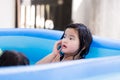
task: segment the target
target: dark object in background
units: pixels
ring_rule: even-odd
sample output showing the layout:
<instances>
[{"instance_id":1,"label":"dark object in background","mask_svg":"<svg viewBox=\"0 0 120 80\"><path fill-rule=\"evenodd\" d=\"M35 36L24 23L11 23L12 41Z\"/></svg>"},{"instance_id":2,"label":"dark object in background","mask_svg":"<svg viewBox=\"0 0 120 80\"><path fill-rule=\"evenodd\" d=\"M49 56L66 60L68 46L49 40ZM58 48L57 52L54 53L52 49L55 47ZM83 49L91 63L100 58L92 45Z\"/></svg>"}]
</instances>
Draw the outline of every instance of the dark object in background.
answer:
<instances>
[{"instance_id":1,"label":"dark object in background","mask_svg":"<svg viewBox=\"0 0 120 80\"><path fill-rule=\"evenodd\" d=\"M12 51L8 50L4 50L6 51L3 51L0 57L0 66L12 66L25 65L29 65L29 60L24 54L20 52L14 51L10 50Z\"/></svg>"}]
</instances>

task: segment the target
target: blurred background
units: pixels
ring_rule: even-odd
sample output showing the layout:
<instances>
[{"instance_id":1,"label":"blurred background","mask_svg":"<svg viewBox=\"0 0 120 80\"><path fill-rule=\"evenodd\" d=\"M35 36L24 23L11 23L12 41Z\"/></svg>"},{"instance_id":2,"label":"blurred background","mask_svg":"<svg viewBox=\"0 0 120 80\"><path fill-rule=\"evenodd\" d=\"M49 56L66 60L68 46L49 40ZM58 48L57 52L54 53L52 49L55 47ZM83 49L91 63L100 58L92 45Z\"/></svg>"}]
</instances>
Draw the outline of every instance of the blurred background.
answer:
<instances>
[{"instance_id":1,"label":"blurred background","mask_svg":"<svg viewBox=\"0 0 120 80\"><path fill-rule=\"evenodd\" d=\"M120 0L0 0L0 11L1 9L0 16L0 28L29 28L44 29L63 30L64 30L66 25L72 23L82 23L88 26L90 29L93 35L95 35L108 38L115 40L120 40Z\"/></svg>"}]
</instances>

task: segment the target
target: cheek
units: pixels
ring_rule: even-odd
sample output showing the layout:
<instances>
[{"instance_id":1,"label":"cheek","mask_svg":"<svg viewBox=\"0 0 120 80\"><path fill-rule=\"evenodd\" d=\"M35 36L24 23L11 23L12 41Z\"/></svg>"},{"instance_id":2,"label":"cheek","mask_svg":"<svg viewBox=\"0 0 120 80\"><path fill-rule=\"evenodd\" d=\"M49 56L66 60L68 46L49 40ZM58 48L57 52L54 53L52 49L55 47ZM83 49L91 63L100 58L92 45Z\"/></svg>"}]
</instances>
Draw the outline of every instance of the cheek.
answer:
<instances>
[{"instance_id":1,"label":"cheek","mask_svg":"<svg viewBox=\"0 0 120 80\"><path fill-rule=\"evenodd\" d=\"M69 48L74 51L78 50L79 48L79 44L77 43L71 44L73 43L69 44L70 47Z\"/></svg>"}]
</instances>

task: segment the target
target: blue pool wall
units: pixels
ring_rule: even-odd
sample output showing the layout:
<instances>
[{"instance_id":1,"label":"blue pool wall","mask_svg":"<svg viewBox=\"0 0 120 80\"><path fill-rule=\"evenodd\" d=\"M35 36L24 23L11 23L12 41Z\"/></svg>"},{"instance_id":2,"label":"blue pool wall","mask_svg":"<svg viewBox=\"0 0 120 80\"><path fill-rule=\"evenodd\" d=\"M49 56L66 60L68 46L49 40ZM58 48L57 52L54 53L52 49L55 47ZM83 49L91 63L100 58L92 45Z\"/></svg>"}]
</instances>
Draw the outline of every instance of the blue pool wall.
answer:
<instances>
[{"instance_id":1,"label":"blue pool wall","mask_svg":"<svg viewBox=\"0 0 120 80\"><path fill-rule=\"evenodd\" d=\"M0 29L0 48L3 50L16 50L24 53L30 60L31 64L33 64L40 59L41 59L47 55L52 51L54 43L55 43L55 41L60 39L63 33L63 31L54 30L40 29L22 29L16 28L18 29L14 28L16 29ZM91 45L90 51L86 57L87 58L93 58L109 56L118 55L120 54L120 41L112 40L104 38L103 38L96 36L93 35L93 41Z\"/></svg>"},{"instance_id":2,"label":"blue pool wall","mask_svg":"<svg viewBox=\"0 0 120 80\"><path fill-rule=\"evenodd\" d=\"M120 79L119 75L120 75L120 51L120 41L112 40L106 38L102 38L97 36L93 36L93 41L91 45L90 51L87 57L87 59L79 60L64 62L48 64L38 65L34 65L34 64L37 60L41 59L45 56L49 54L52 50L54 44L57 39L58 41L63 33L63 31L52 30L36 29L0 29L0 48L3 50L7 49L10 50L15 50L23 52L30 60L33 65L26 66L10 67L1 67L0 70L0 79L3 80L99 80L108 79L106 80L112 79L110 80L114 79L118 80Z\"/></svg>"},{"instance_id":3,"label":"blue pool wall","mask_svg":"<svg viewBox=\"0 0 120 80\"><path fill-rule=\"evenodd\" d=\"M109 56L111 57L94 58L91 59L77 60L66 62L55 63L39 65L24 66L14 67L4 68L0 68L0 79L3 80L120 80L120 62L120 56Z\"/></svg>"}]
</instances>

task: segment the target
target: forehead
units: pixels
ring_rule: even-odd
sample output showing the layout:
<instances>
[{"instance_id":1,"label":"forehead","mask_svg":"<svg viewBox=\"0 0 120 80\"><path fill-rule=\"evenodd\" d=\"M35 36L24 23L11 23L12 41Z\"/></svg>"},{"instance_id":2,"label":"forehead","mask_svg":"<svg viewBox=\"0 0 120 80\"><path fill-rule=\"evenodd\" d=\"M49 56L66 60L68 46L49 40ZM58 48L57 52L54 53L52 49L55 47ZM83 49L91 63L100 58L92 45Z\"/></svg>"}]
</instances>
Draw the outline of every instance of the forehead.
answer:
<instances>
[{"instance_id":1,"label":"forehead","mask_svg":"<svg viewBox=\"0 0 120 80\"><path fill-rule=\"evenodd\" d=\"M72 28L68 28L65 30L65 34L70 35L78 35L78 34L77 30L76 30Z\"/></svg>"}]
</instances>

